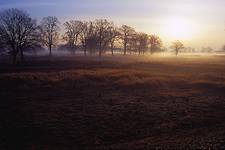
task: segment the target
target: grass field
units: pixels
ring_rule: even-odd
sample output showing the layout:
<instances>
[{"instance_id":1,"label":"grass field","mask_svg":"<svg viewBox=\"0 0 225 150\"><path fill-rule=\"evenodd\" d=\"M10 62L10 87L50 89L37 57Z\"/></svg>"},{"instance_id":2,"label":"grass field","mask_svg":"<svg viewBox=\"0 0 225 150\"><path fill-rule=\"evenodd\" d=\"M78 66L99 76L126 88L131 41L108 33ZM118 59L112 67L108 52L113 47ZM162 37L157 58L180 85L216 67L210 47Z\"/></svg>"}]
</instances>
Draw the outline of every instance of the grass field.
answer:
<instances>
[{"instance_id":1,"label":"grass field","mask_svg":"<svg viewBox=\"0 0 225 150\"><path fill-rule=\"evenodd\" d=\"M55 57L51 58L45 57L38 57L30 58L25 65L13 66L2 62L0 68L0 149L30 149L34 150L81 149L186 149L225 149L225 56L218 56L184 55L179 57L169 56L153 56L127 57L117 56L113 57L107 56L101 58L97 57Z\"/></svg>"}]
</instances>

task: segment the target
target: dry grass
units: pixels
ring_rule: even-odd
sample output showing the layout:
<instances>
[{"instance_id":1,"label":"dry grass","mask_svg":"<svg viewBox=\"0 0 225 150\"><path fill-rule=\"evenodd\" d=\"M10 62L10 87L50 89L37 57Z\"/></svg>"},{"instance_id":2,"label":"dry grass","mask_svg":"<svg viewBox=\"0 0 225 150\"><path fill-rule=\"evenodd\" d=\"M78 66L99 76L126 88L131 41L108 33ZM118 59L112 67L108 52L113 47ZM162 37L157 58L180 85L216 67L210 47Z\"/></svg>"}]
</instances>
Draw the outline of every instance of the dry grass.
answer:
<instances>
[{"instance_id":1,"label":"dry grass","mask_svg":"<svg viewBox=\"0 0 225 150\"><path fill-rule=\"evenodd\" d=\"M168 148L195 149L224 148L225 144L225 93L225 58L214 56L191 56L173 57L169 56L159 57L149 57L129 58L118 57L92 58L87 61L80 57L74 58L56 58L49 61L44 58L35 59L25 66L15 68L9 66L3 67L0 76L0 92L1 100L0 105L0 116L1 120L0 125L0 148L3 149L77 149L137 149Z\"/></svg>"}]
</instances>

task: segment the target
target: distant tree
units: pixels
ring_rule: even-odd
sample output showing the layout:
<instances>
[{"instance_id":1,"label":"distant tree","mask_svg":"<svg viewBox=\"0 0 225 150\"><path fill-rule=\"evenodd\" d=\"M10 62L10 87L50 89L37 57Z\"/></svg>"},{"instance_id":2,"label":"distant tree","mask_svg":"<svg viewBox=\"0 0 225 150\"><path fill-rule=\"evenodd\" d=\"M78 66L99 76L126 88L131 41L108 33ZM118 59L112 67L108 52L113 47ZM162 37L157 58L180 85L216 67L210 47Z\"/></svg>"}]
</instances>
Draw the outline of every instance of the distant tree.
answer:
<instances>
[{"instance_id":1,"label":"distant tree","mask_svg":"<svg viewBox=\"0 0 225 150\"><path fill-rule=\"evenodd\" d=\"M36 23L36 20L32 19L25 11L12 8L14 9L8 9L1 12L0 13L0 32L1 42L0 42L3 48L7 50L13 57L13 62L15 65L17 57L17 56L19 52L22 62L24 59L24 50L29 49L35 48L35 47L40 45L40 32L39 28Z\"/></svg>"},{"instance_id":2,"label":"distant tree","mask_svg":"<svg viewBox=\"0 0 225 150\"><path fill-rule=\"evenodd\" d=\"M122 41L124 49L124 55L126 55L127 51L128 43L132 36L135 32L135 29L131 27L126 25L121 25L123 26L119 29L120 31L120 38Z\"/></svg>"},{"instance_id":3,"label":"distant tree","mask_svg":"<svg viewBox=\"0 0 225 150\"><path fill-rule=\"evenodd\" d=\"M174 49L174 50L176 54L176 56L177 56L180 50L184 48L184 44L180 41L179 40L172 42L171 48Z\"/></svg>"},{"instance_id":4,"label":"distant tree","mask_svg":"<svg viewBox=\"0 0 225 150\"><path fill-rule=\"evenodd\" d=\"M80 39L82 46L84 50L84 54L86 57L87 51L88 49L91 56L96 49L97 49L98 45L98 41L97 36L96 27L94 22L90 21L91 22L83 22L82 27L81 33L80 35Z\"/></svg>"},{"instance_id":5,"label":"distant tree","mask_svg":"<svg viewBox=\"0 0 225 150\"><path fill-rule=\"evenodd\" d=\"M109 39L110 49L113 56L114 54L114 49L115 41L118 40L119 35L120 35L118 28L113 25L109 28Z\"/></svg>"},{"instance_id":6,"label":"distant tree","mask_svg":"<svg viewBox=\"0 0 225 150\"><path fill-rule=\"evenodd\" d=\"M82 23L82 24L80 36L81 43L84 50L84 54L86 57L87 51L87 46L88 36L90 35L89 32L90 32L89 25L91 23L85 22Z\"/></svg>"},{"instance_id":7,"label":"distant tree","mask_svg":"<svg viewBox=\"0 0 225 150\"><path fill-rule=\"evenodd\" d=\"M99 43L97 35L96 27L94 22L90 21L88 25L88 36L86 42L87 46L89 50L90 55L91 55L96 52L96 51L98 47L98 41Z\"/></svg>"},{"instance_id":8,"label":"distant tree","mask_svg":"<svg viewBox=\"0 0 225 150\"><path fill-rule=\"evenodd\" d=\"M134 34L130 35L129 39L128 37L127 47L127 51L129 51L131 56L132 52L135 53L139 51L139 47L140 45L139 41L139 37L138 33L134 32L132 33Z\"/></svg>"},{"instance_id":9,"label":"distant tree","mask_svg":"<svg viewBox=\"0 0 225 150\"><path fill-rule=\"evenodd\" d=\"M67 42L69 46L73 51L74 55L75 53L75 52L77 49L78 42L80 34L81 34L82 30L83 23L80 21L74 20L70 20L72 21L66 22L64 23L65 31L65 35L64 33L63 39Z\"/></svg>"},{"instance_id":10,"label":"distant tree","mask_svg":"<svg viewBox=\"0 0 225 150\"><path fill-rule=\"evenodd\" d=\"M95 20L94 24L95 26L95 30L98 44L99 56L101 56L104 49L106 48L110 41L110 31L112 27L113 29L113 23L108 21L109 20L103 19L98 19L100 20Z\"/></svg>"},{"instance_id":11,"label":"distant tree","mask_svg":"<svg viewBox=\"0 0 225 150\"><path fill-rule=\"evenodd\" d=\"M92 54L96 53L97 49L98 51L99 49L99 55L102 55L100 53L101 53L98 46L98 42L99 42L97 38L96 34L92 34L92 35L88 37L87 42L86 40L87 45L90 55L94 55Z\"/></svg>"},{"instance_id":12,"label":"distant tree","mask_svg":"<svg viewBox=\"0 0 225 150\"><path fill-rule=\"evenodd\" d=\"M212 48L208 46L209 47L202 47L202 48L201 52L206 53L210 53L214 50Z\"/></svg>"},{"instance_id":13,"label":"distant tree","mask_svg":"<svg viewBox=\"0 0 225 150\"><path fill-rule=\"evenodd\" d=\"M152 54L153 54L155 50L160 49L162 46L162 40L156 35L150 35L149 38L150 52Z\"/></svg>"},{"instance_id":14,"label":"distant tree","mask_svg":"<svg viewBox=\"0 0 225 150\"><path fill-rule=\"evenodd\" d=\"M48 47L50 56L52 55L52 48L57 45L59 38L59 28L60 30L59 26L60 22L59 22L57 17L51 16L47 16L49 17L44 17L41 22L41 26L42 40L44 45Z\"/></svg>"},{"instance_id":15,"label":"distant tree","mask_svg":"<svg viewBox=\"0 0 225 150\"><path fill-rule=\"evenodd\" d=\"M140 55L142 51L143 55L144 54L148 48L148 35L144 33L139 33L138 36L138 50Z\"/></svg>"}]
</instances>

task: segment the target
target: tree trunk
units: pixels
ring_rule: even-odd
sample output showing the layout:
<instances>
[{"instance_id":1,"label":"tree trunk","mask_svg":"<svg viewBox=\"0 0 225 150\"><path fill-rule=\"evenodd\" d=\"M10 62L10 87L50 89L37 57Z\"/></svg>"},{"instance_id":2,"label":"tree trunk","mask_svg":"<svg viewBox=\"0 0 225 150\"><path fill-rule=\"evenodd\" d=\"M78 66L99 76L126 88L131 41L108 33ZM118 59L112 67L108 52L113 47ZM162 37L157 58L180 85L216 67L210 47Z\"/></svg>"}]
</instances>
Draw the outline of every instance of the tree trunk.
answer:
<instances>
[{"instance_id":1,"label":"tree trunk","mask_svg":"<svg viewBox=\"0 0 225 150\"><path fill-rule=\"evenodd\" d=\"M78 36L76 35L75 41L73 45L74 55L76 54L77 46L77 42Z\"/></svg>"},{"instance_id":2,"label":"tree trunk","mask_svg":"<svg viewBox=\"0 0 225 150\"><path fill-rule=\"evenodd\" d=\"M49 55L52 56L52 45L49 45Z\"/></svg>"},{"instance_id":3,"label":"tree trunk","mask_svg":"<svg viewBox=\"0 0 225 150\"><path fill-rule=\"evenodd\" d=\"M178 56L178 49L176 49L176 56Z\"/></svg>"},{"instance_id":4,"label":"tree trunk","mask_svg":"<svg viewBox=\"0 0 225 150\"><path fill-rule=\"evenodd\" d=\"M124 45L124 55L126 55L127 47L126 42Z\"/></svg>"},{"instance_id":5,"label":"tree trunk","mask_svg":"<svg viewBox=\"0 0 225 150\"><path fill-rule=\"evenodd\" d=\"M114 46L113 43L111 43L111 50L113 56L114 54L113 50Z\"/></svg>"},{"instance_id":6,"label":"tree trunk","mask_svg":"<svg viewBox=\"0 0 225 150\"><path fill-rule=\"evenodd\" d=\"M112 55L114 55L114 50L112 48L111 51Z\"/></svg>"},{"instance_id":7,"label":"tree trunk","mask_svg":"<svg viewBox=\"0 0 225 150\"><path fill-rule=\"evenodd\" d=\"M86 46L84 46L84 56L86 56L87 50Z\"/></svg>"},{"instance_id":8,"label":"tree trunk","mask_svg":"<svg viewBox=\"0 0 225 150\"><path fill-rule=\"evenodd\" d=\"M23 50L20 49L21 62L24 62L25 61L24 57Z\"/></svg>"}]
</instances>

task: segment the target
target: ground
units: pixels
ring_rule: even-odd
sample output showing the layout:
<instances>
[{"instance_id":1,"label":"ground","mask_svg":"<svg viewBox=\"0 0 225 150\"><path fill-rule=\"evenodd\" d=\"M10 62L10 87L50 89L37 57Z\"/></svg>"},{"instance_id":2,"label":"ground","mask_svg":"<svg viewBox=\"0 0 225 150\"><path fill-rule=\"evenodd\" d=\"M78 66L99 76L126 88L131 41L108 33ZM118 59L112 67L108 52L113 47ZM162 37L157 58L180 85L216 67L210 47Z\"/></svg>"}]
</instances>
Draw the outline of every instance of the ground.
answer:
<instances>
[{"instance_id":1,"label":"ground","mask_svg":"<svg viewBox=\"0 0 225 150\"><path fill-rule=\"evenodd\" d=\"M29 149L36 150L40 149L47 150L52 149L56 150L67 149L211 149L225 149L225 56L213 55L209 56L191 55L184 55L179 57L171 56L105 56L101 58L97 57L67 56L62 57L56 56L50 57L31 57L27 59L25 64L21 64L17 66L12 66L1 59L0 74L0 149Z\"/></svg>"}]
</instances>

